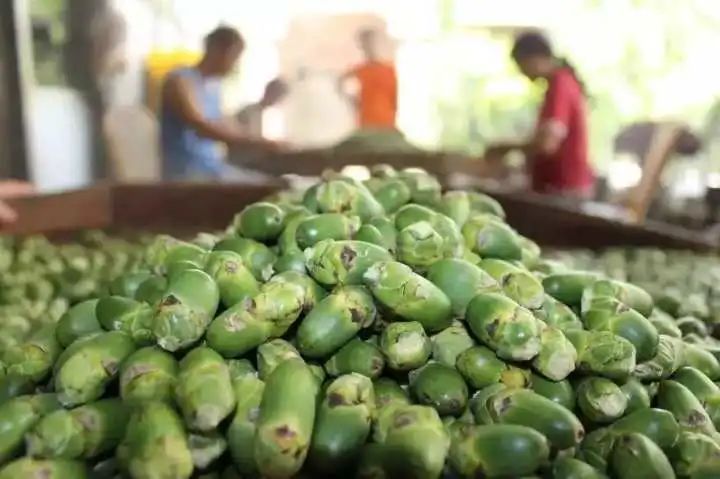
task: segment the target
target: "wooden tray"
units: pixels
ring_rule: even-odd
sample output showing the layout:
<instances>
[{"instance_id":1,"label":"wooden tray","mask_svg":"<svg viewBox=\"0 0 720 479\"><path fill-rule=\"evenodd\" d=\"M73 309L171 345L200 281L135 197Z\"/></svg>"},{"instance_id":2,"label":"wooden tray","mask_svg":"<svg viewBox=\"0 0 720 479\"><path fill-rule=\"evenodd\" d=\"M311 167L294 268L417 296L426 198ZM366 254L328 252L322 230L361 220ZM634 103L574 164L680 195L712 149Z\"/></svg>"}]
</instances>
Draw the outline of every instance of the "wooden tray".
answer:
<instances>
[{"instance_id":1,"label":"wooden tray","mask_svg":"<svg viewBox=\"0 0 720 479\"><path fill-rule=\"evenodd\" d=\"M309 150L263 157L244 158L240 166L276 176L284 174L292 174L304 176L318 176L325 170L329 169L340 171L344 166L359 165L369 167L380 164L388 164L398 169L413 167L420 167L434 175L443 183L451 174L464 173L470 175L480 176L484 175L486 166L482 160L452 153L438 152L382 153L341 154L326 150ZM230 157L232 162L232 153Z\"/></svg>"},{"instance_id":2,"label":"wooden tray","mask_svg":"<svg viewBox=\"0 0 720 479\"><path fill-rule=\"evenodd\" d=\"M163 183L159 184L137 184L105 185L58 194L35 196L11 201L21 219L4 232L11 234L46 234L74 232L86 229L104 229L122 231L140 231L185 234L224 229L235 214L248 204L261 199L283 187L278 184L256 185L189 183ZM616 219L587 214L569 206L551 201L544 197L527 193L510 193L492 190L488 192L500 201L507 213L509 223L525 235L545 246L587 248L595 249L614 246L647 246L704 251L717 250L718 244L686 229L658 223L647 223L642 226Z\"/></svg>"},{"instance_id":3,"label":"wooden tray","mask_svg":"<svg viewBox=\"0 0 720 479\"><path fill-rule=\"evenodd\" d=\"M111 184L55 194L39 195L9 201L19 214L19 220L1 233L18 235L66 233L89 229L129 230L155 232L182 233L214 230L226 226L236 212L240 211L244 205L257 201L282 188L282 184L253 185L197 183L162 183L158 184Z\"/></svg>"},{"instance_id":4,"label":"wooden tray","mask_svg":"<svg viewBox=\"0 0 720 479\"><path fill-rule=\"evenodd\" d=\"M542 245L563 248L582 248L599 249L618 246L655 247L673 249L687 249L699 251L708 251L717 250L719 244L690 230L668 224L648 221L640 225L629 219L615 218L585 213L573 206L540 195L529 193L511 193L486 189L486 192L498 200L506 211L508 223L514 227L522 234L536 241Z\"/></svg>"}]
</instances>

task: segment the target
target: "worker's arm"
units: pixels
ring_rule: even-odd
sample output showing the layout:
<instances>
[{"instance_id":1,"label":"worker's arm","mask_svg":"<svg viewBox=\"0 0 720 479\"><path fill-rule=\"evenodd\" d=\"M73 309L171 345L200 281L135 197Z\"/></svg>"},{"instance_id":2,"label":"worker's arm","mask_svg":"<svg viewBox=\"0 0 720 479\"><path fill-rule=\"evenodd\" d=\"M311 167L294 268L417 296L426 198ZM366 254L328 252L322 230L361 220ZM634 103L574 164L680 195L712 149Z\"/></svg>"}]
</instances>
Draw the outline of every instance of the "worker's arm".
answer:
<instances>
[{"instance_id":1,"label":"worker's arm","mask_svg":"<svg viewBox=\"0 0 720 479\"><path fill-rule=\"evenodd\" d=\"M237 126L248 136L256 139L263 138L262 123L264 108L257 103L246 106L236 113L232 119Z\"/></svg>"},{"instance_id":2,"label":"worker's arm","mask_svg":"<svg viewBox=\"0 0 720 479\"><path fill-rule=\"evenodd\" d=\"M491 163L502 163L504 158L509 152L519 150L524 152L528 152L531 143L527 141L519 141L517 142L503 142L490 145L485 150L483 157L486 162Z\"/></svg>"},{"instance_id":3,"label":"worker's arm","mask_svg":"<svg viewBox=\"0 0 720 479\"><path fill-rule=\"evenodd\" d=\"M347 71L338 77L336 85L336 89L339 95L344 97L348 96L346 88L346 84L355 74L351 71Z\"/></svg>"},{"instance_id":4,"label":"worker's arm","mask_svg":"<svg viewBox=\"0 0 720 479\"><path fill-rule=\"evenodd\" d=\"M274 144L261 139L250 138L234 122L222 121L212 121L204 118L194 96L187 80L177 75L168 79L164 88L164 100L170 109L183 121L192 127L200 136L230 144L236 144L261 148L270 147Z\"/></svg>"},{"instance_id":5,"label":"worker's arm","mask_svg":"<svg viewBox=\"0 0 720 479\"><path fill-rule=\"evenodd\" d=\"M556 75L550 83L548 87L540 114L540 120L525 152L532 155L540 155L551 158L560 148L567 135L574 114L579 114L574 107L578 101L578 96L582 94L576 81L571 75Z\"/></svg>"},{"instance_id":6,"label":"worker's arm","mask_svg":"<svg viewBox=\"0 0 720 479\"><path fill-rule=\"evenodd\" d=\"M392 104L393 110L397 115L398 107L398 91L397 72L393 66L392 73Z\"/></svg>"},{"instance_id":7,"label":"worker's arm","mask_svg":"<svg viewBox=\"0 0 720 479\"><path fill-rule=\"evenodd\" d=\"M552 156L558 151L563 141L567 135L567 127L561 122L550 119L539 125L534 134L532 140L524 147L524 152L530 155L534 154L546 156Z\"/></svg>"},{"instance_id":8,"label":"worker's arm","mask_svg":"<svg viewBox=\"0 0 720 479\"><path fill-rule=\"evenodd\" d=\"M536 155L551 156L558 151L567 133L566 128L562 124L549 121L538 126L530 140L514 142L505 142L492 145L485 150L485 157L487 161L499 161L511 151L522 151L528 157L532 157Z\"/></svg>"},{"instance_id":9,"label":"worker's arm","mask_svg":"<svg viewBox=\"0 0 720 479\"><path fill-rule=\"evenodd\" d=\"M551 158L560 148L567 135L572 109L572 101L575 91L570 78L562 77L552 82L548 89L540 115L540 120L533 134L529 140L496 144L486 150L486 156L493 159L497 159L514 150L521 150L530 158L539 155Z\"/></svg>"},{"instance_id":10,"label":"worker's arm","mask_svg":"<svg viewBox=\"0 0 720 479\"><path fill-rule=\"evenodd\" d=\"M338 94L349 102L353 108L357 108L359 104L359 100L357 96L348 92L347 86L350 81L357 78L356 72L355 70L351 70L346 72L339 77L336 85Z\"/></svg>"}]
</instances>

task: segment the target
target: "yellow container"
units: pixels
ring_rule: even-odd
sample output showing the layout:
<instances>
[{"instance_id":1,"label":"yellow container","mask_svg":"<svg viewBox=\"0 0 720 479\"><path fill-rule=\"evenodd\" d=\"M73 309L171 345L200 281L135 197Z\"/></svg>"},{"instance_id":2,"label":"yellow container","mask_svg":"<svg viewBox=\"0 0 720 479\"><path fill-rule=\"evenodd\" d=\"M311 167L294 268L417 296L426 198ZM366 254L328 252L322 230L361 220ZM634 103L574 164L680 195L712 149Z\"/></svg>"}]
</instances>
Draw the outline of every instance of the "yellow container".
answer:
<instances>
[{"instance_id":1,"label":"yellow container","mask_svg":"<svg viewBox=\"0 0 720 479\"><path fill-rule=\"evenodd\" d=\"M147 83L146 88L146 103L149 109L157 113L160 107L160 96L163 83L168 73L175 69L196 64L202 56L200 52L179 49L177 50L171 50L155 51L148 54L145 63L146 79Z\"/></svg>"}]
</instances>

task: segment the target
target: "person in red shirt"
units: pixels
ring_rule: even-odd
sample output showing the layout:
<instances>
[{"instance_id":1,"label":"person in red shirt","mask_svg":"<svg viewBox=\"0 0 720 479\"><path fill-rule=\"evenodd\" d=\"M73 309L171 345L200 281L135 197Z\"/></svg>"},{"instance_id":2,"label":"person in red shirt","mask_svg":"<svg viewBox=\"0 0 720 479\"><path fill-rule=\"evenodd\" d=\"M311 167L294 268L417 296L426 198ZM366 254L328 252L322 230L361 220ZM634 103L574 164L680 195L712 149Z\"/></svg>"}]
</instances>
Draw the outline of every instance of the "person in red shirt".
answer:
<instances>
[{"instance_id":1,"label":"person in red shirt","mask_svg":"<svg viewBox=\"0 0 720 479\"><path fill-rule=\"evenodd\" d=\"M594 186L594 176L588 159L588 132L585 94L583 84L567 61L560 59L554 55L550 43L541 33L532 31L520 34L516 39L512 51L512 56L522 73L531 80L544 79L548 84L535 132L529 141L518 144L497 145L488 149L487 154L488 159L499 158L512 149L521 149L525 154L533 191L541 193L586 198L592 197Z\"/></svg>"},{"instance_id":2,"label":"person in red shirt","mask_svg":"<svg viewBox=\"0 0 720 479\"><path fill-rule=\"evenodd\" d=\"M359 128L394 129L396 124L397 100L397 80L394 64L380 59L379 49L380 37L377 31L370 29L364 29L358 35L358 42L364 56L365 61L342 76L339 83L340 91L343 95L347 95L345 88L348 80L355 79L359 86L359 94L352 99L357 115L357 123Z\"/></svg>"}]
</instances>

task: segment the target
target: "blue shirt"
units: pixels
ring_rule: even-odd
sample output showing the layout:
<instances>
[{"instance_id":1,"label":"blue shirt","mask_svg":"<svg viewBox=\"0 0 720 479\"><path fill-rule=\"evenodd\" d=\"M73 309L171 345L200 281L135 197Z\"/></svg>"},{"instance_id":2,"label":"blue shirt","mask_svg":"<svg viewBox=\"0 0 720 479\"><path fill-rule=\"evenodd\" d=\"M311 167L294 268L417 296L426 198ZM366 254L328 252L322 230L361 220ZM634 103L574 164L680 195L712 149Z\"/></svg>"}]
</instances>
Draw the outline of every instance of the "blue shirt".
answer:
<instances>
[{"instance_id":1,"label":"blue shirt","mask_svg":"<svg viewBox=\"0 0 720 479\"><path fill-rule=\"evenodd\" d=\"M161 114L161 139L163 158L163 178L168 179L190 179L194 178L213 179L219 179L225 166L221 151L217 141L200 136L190 125L181 119L168 106L163 104ZM203 77L196 68L182 68L172 71L168 76L179 76L186 79L204 118L208 120L221 120L220 83L219 79Z\"/></svg>"}]
</instances>

